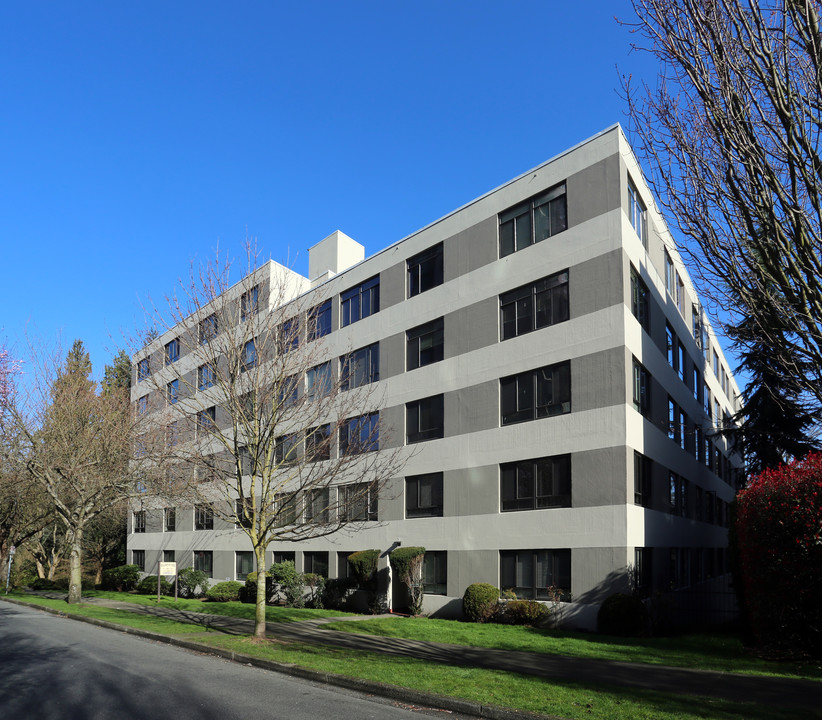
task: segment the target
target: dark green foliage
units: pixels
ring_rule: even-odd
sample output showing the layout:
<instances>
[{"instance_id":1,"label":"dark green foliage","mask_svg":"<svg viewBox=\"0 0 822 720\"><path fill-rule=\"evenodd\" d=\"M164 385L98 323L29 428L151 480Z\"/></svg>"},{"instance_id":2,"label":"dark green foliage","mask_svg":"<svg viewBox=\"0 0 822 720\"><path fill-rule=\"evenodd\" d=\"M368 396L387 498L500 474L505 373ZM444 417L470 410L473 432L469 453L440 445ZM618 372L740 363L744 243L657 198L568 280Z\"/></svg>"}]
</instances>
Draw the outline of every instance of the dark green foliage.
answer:
<instances>
[{"instance_id":1,"label":"dark green foliage","mask_svg":"<svg viewBox=\"0 0 822 720\"><path fill-rule=\"evenodd\" d=\"M276 563L271 566L270 571L274 585L278 587L278 591L283 594L287 607L304 607L305 603L303 585L303 580L301 574L297 572L293 561L285 561L281 563Z\"/></svg>"},{"instance_id":2,"label":"dark green foliage","mask_svg":"<svg viewBox=\"0 0 822 720\"><path fill-rule=\"evenodd\" d=\"M179 596L185 598L195 598L204 596L209 587L209 582L208 575L203 571L195 570L192 568L184 568L179 570L177 579Z\"/></svg>"},{"instance_id":3,"label":"dark green foliage","mask_svg":"<svg viewBox=\"0 0 822 720\"><path fill-rule=\"evenodd\" d=\"M128 564L108 569L103 571L102 578L101 588L105 590L130 591L136 587L140 579L140 570L138 566L133 564Z\"/></svg>"},{"instance_id":4,"label":"dark green foliage","mask_svg":"<svg viewBox=\"0 0 822 720\"><path fill-rule=\"evenodd\" d=\"M59 589L58 583L52 580L41 578L37 578L30 583L30 589L37 591L41 591Z\"/></svg>"},{"instance_id":5,"label":"dark green foliage","mask_svg":"<svg viewBox=\"0 0 822 720\"><path fill-rule=\"evenodd\" d=\"M360 588L368 593L368 603L370 611L373 613L379 612L379 602L377 594L377 568L380 550L372 549L353 553L347 558L352 567L352 571Z\"/></svg>"},{"instance_id":6,"label":"dark green foliage","mask_svg":"<svg viewBox=\"0 0 822 720\"><path fill-rule=\"evenodd\" d=\"M637 597L620 593L615 593L607 598L601 605L597 618L599 633L622 636L637 636L647 632L649 619L648 611L643 602Z\"/></svg>"},{"instance_id":7,"label":"dark green foliage","mask_svg":"<svg viewBox=\"0 0 822 720\"><path fill-rule=\"evenodd\" d=\"M504 624L519 625L538 625L547 622L551 614L550 610L543 604L533 600L510 600L498 606L499 610L496 617L496 621Z\"/></svg>"},{"instance_id":8,"label":"dark green foliage","mask_svg":"<svg viewBox=\"0 0 822 720\"><path fill-rule=\"evenodd\" d=\"M132 369L130 357L125 351L121 349L114 358L112 364L105 366L102 387L103 393L111 393L115 391L128 391L131 387L131 381Z\"/></svg>"},{"instance_id":9,"label":"dark green foliage","mask_svg":"<svg viewBox=\"0 0 822 720\"><path fill-rule=\"evenodd\" d=\"M236 581L226 581L220 582L209 588L206 594L207 600L211 602L224 602L235 601L239 599L239 594L244 587L243 583Z\"/></svg>"},{"instance_id":10,"label":"dark green foliage","mask_svg":"<svg viewBox=\"0 0 822 720\"><path fill-rule=\"evenodd\" d=\"M425 551L424 547L399 547L389 554L389 560L392 570L397 579L405 585L409 593L409 610L412 615L421 615L423 600L422 567Z\"/></svg>"},{"instance_id":11,"label":"dark green foliage","mask_svg":"<svg viewBox=\"0 0 822 720\"><path fill-rule=\"evenodd\" d=\"M308 592L305 598L305 603L306 607L319 609L323 609L323 603L325 584L325 577L314 573L306 573L302 575L302 582L305 588Z\"/></svg>"},{"instance_id":12,"label":"dark green foliage","mask_svg":"<svg viewBox=\"0 0 822 720\"><path fill-rule=\"evenodd\" d=\"M158 587L157 575L148 575L140 581L136 588L136 593L148 595L157 593ZM164 578L160 578L160 591L162 595L173 595L174 591L173 584L169 582Z\"/></svg>"},{"instance_id":13,"label":"dark green foliage","mask_svg":"<svg viewBox=\"0 0 822 720\"><path fill-rule=\"evenodd\" d=\"M500 593L498 588L487 583L473 583L467 587L463 597L463 613L469 621L482 623L491 621L497 612Z\"/></svg>"},{"instance_id":14,"label":"dark green foliage","mask_svg":"<svg viewBox=\"0 0 822 720\"><path fill-rule=\"evenodd\" d=\"M245 584L239 594L239 600L244 603L256 603L257 591L257 582L258 574L255 570L247 574ZM273 579L270 573L264 573L266 588L266 602L269 601L273 594Z\"/></svg>"},{"instance_id":15,"label":"dark green foliage","mask_svg":"<svg viewBox=\"0 0 822 720\"><path fill-rule=\"evenodd\" d=\"M326 580L323 598L323 607L340 610L345 609L349 599L358 585L357 581L352 577L347 578L334 578Z\"/></svg>"}]
</instances>

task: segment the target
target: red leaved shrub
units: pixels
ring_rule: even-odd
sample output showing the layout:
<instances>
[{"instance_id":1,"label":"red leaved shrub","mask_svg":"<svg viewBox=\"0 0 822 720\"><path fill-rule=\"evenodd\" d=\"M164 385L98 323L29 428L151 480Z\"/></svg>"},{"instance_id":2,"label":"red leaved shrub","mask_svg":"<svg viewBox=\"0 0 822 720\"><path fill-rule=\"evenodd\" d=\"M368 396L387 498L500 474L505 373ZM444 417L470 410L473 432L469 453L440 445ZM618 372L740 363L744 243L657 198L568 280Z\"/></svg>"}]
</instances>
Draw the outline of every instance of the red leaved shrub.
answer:
<instances>
[{"instance_id":1,"label":"red leaved shrub","mask_svg":"<svg viewBox=\"0 0 822 720\"><path fill-rule=\"evenodd\" d=\"M806 459L766 471L753 478L748 487L739 493L736 501L735 542L737 547L738 571L751 628L757 640L763 645L822 656L822 454L810 454Z\"/></svg>"}]
</instances>

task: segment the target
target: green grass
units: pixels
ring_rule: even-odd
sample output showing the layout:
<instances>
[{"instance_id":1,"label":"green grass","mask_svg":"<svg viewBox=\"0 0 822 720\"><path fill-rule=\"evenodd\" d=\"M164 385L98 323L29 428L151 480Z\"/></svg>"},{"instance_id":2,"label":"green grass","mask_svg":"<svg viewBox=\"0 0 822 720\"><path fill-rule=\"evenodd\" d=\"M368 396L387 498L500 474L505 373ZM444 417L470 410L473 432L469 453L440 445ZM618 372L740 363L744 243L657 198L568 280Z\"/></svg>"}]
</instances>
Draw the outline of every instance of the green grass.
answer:
<instances>
[{"instance_id":1,"label":"green grass","mask_svg":"<svg viewBox=\"0 0 822 720\"><path fill-rule=\"evenodd\" d=\"M469 623L456 621L422 618L381 618L354 622L332 622L322 627L329 630L509 650L516 650L565 655L576 657L654 664L728 672L822 679L822 667L818 664L804 664L768 662L747 654L740 640L729 634L699 635L653 638L622 638L565 631L545 630L527 627Z\"/></svg>"},{"instance_id":2,"label":"green grass","mask_svg":"<svg viewBox=\"0 0 822 720\"><path fill-rule=\"evenodd\" d=\"M209 645L283 663L290 663L324 672L371 680L451 697L573 719L616 720L795 720L798 711L774 707L632 689L597 688L574 683L554 683L537 678L504 672L453 666L368 652L299 643L268 642L261 644L240 638L212 635L202 641ZM816 714L804 717L822 717Z\"/></svg>"}]
</instances>

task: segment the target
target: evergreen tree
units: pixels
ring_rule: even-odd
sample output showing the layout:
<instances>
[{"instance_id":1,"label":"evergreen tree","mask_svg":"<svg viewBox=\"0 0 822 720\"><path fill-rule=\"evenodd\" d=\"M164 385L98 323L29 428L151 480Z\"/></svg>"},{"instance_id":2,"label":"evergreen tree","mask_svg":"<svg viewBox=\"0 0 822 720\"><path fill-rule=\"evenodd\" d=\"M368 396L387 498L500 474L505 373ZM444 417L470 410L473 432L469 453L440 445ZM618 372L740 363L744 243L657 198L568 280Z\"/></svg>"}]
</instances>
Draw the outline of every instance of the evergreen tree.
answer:
<instances>
[{"instance_id":1,"label":"evergreen tree","mask_svg":"<svg viewBox=\"0 0 822 720\"><path fill-rule=\"evenodd\" d=\"M131 383L132 367L130 358L124 350L120 349L114 358L112 364L105 366L102 391L105 393L110 393L117 389L128 391L131 387Z\"/></svg>"}]
</instances>

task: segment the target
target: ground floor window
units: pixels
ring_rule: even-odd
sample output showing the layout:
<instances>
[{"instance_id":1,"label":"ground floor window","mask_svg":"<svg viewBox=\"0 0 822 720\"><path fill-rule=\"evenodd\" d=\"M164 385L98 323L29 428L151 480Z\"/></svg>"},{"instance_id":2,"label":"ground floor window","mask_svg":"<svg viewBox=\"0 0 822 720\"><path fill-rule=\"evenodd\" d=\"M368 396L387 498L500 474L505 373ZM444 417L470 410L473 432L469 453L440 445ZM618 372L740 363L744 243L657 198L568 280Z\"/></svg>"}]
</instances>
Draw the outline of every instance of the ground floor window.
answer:
<instances>
[{"instance_id":1,"label":"ground floor window","mask_svg":"<svg viewBox=\"0 0 822 720\"><path fill-rule=\"evenodd\" d=\"M424 593L431 594L446 595L447 571L447 551L426 551L424 557L422 575L424 589Z\"/></svg>"},{"instance_id":2,"label":"ground floor window","mask_svg":"<svg viewBox=\"0 0 822 720\"><path fill-rule=\"evenodd\" d=\"M175 562L175 550L163 550L163 562Z\"/></svg>"},{"instance_id":3,"label":"ground floor window","mask_svg":"<svg viewBox=\"0 0 822 720\"><path fill-rule=\"evenodd\" d=\"M254 570L254 555L252 551L239 551L235 553L236 563L236 581L244 581L247 579L247 575Z\"/></svg>"},{"instance_id":4,"label":"ground floor window","mask_svg":"<svg viewBox=\"0 0 822 720\"><path fill-rule=\"evenodd\" d=\"M328 552L303 552L304 566L304 572L316 574L326 578L328 577Z\"/></svg>"},{"instance_id":5,"label":"ground floor window","mask_svg":"<svg viewBox=\"0 0 822 720\"><path fill-rule=\"evenodd\" d=\"M194 570L204 571L208 577L212 577L213 567L213 551L194 551Z\"/></svg>"},{"instance_id":6,"label":"ground floor window","mask_svg":"<svg viewBox=\"0 0 822 720\"><path fill-rule=\"evenodd\" d=\"M295 551L276 551L272 553L273 558L272 563L277 564L288 561L295 563Z\"/></svg>"},{"instance_id":7,"label":"ground floor window","mask_svg":"<svg viewBox=\"0 0 822 720\"><path fill-rule=\"evenodd\" d=\"M520 598L546 600L551 598L550 588L556 588L562 597L570 597L571 587L571 549L543 549L539 550L500 551L500 587L504 590L512 590Z\"/></svg>"},{"instance_id":8,"label":"ground floor window","mask_svg":"<svg viewBox=\"0 0 822 720\"><path fill-rule=\"evenodd\" d=\"M132 563L138 566L139 569L144 572L145 570L145 550L132 550Z\"/></svg>"}]
</instances>

